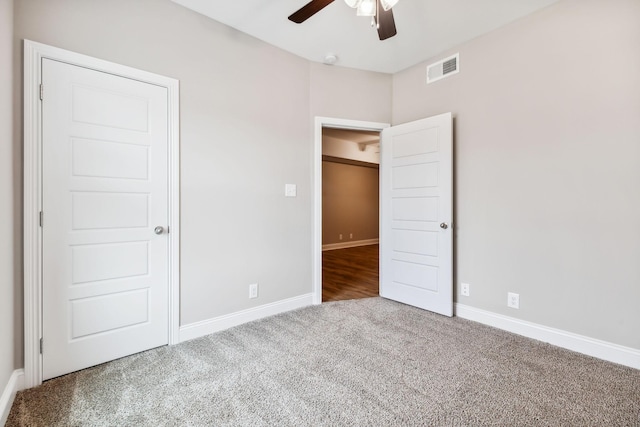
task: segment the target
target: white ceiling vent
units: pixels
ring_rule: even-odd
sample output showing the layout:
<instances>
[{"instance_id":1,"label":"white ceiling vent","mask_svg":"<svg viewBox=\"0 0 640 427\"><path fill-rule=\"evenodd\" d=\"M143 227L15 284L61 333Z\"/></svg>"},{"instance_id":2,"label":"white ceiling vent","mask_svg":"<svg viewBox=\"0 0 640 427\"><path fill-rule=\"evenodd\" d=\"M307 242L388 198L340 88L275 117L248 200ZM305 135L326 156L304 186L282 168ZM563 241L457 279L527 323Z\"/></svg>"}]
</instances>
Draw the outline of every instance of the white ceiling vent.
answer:
<instances>
[{"instance_id":1,"label":"white ceiling vent","mask_svg":"<svg viewBox=\"0 0 640 427\"><path fill-rule=\"evenodd\" d=\"M450 76L459 72L459 53L456 54L437 62L427 66L427 84L431 83L444 78Z\"/></svg>"}]
</instances>

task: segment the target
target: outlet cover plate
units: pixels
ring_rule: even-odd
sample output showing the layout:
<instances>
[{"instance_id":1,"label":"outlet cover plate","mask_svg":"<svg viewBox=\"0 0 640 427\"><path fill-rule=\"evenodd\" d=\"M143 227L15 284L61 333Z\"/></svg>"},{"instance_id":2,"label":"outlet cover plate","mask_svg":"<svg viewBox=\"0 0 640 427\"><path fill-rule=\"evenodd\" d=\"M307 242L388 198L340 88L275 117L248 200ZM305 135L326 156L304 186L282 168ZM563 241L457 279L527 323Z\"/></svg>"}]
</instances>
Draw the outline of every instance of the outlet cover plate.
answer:
<instances>
[{"instance_id":1,"label":"outlet cover plate","mask_svg":"<svg viewBox=\"0 0 640 427\"><path fill-rule=\"evenodd\" d=\"M507 303L508 307L516 309L519 309L519 294L510 292L508 292L508 298Z\"/></svg>"},{"instance_id":2,"label":"outlet cover plate","mask_svg":"<svg viewBox=\"0 0 640 427\"><path fill-rule=\"evenodd\" d=\"M461 283L461 295L463 296L467 296L467 298L470 294L470 289L469 291L470 285L467 283L463 283L465 282Z\"/></svg>"},{"instance_id":3,"label":"outlet cover plate","mask_svg":"<svg viewBox=\"0 0 640 427\"><path fill-rule=\"evenodd\" d=\"M250 284L249 287L249 297L250 299L257 298L258 296L258 284Z\"/></svg>"}]
</instances>

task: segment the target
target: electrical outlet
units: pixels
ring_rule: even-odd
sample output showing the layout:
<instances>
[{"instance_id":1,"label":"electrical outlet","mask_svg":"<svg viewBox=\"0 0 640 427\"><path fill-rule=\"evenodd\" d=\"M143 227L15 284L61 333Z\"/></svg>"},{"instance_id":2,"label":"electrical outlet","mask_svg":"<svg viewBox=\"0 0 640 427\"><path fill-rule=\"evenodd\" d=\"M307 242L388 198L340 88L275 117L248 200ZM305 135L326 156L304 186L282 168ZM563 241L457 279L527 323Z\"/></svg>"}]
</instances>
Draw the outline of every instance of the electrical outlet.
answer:
<instances>
[{"instance_id":1,"label":"electrical outlet","mask_svg":"<svg viewBox=\"0 0 640 427\"><path fill-rule=\"evenodd\" d=\"M339 240L342 240L343 239L343 235L341 234L339 234Z\"/></svg>"},{"instance_id":2,"label":"electrical outlet","mask_svg":"<svg viewBox=\"0 0 640 427\"><path fill-rule=\"evenodd\" d=\"M353 237L353 233L350 233L349 238L352 239Z\"/></svg>"},{"instance_id":3,"label":"electrical outlet","mask_svg":"<svg viewBox=\"0 0 640 427\"><path fill-rule=\"evenodd\" d=\"M249 297L250 299L257 298L258 296L258 284L250 284L249 287Z\"/></svg>"},{"instance_id":4,"label":"electrical outlet","mask_svg":"<svg viewBox=\"0 0 640 427\"><path fill-rule=\"evenodd\" d=\"M470 285L467 283L461 283L461 294L462 296L466 296L468 297L470 295L469 292Z\"/></svg>"},{"instance_id":5,"label":"electrical outlet","mask_svg":"<svg viewBox=\"0 0 640 427\"><path fill-rule=\"evenodd\" d=\"M507 306L516 309L519 309L519 294L510 292L508 294Z\"/></svg>"}]
</instances>

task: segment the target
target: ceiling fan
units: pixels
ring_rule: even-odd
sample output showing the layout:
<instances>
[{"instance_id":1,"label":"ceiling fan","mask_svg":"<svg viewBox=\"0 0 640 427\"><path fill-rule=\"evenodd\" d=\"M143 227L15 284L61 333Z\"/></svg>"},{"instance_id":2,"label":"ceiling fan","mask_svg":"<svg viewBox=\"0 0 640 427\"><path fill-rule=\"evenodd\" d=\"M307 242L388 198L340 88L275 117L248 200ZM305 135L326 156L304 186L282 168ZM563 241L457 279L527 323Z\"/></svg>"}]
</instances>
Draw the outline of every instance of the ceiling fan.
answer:
<instances>
[{"instance_id":1,"label":"ceiling fan","mask_svg":"<svg viewBox=\"0 0 640 427\"><path fill-rule=\"evenodd\" d=\"M376 26L380 40L385 40L397 34L393 13L391 8L396 4L398 0L344 0L351 7L357 9L358 16L372 16L372 25ZM333 2L335 0L312 0L287 18L291 21L300 24Z\"/></svg>"}]
</instances>

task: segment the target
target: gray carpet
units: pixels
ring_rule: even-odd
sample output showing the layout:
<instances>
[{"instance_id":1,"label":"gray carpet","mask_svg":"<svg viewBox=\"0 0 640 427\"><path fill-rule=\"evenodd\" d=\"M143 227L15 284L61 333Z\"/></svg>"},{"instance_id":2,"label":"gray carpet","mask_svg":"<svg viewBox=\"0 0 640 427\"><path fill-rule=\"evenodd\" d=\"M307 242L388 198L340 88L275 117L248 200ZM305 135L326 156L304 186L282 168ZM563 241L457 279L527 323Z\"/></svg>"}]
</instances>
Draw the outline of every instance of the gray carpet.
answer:
<instances>
[{"instance_id":1,"label":"gray carpet","mask_svg":"<svg viewBox=\"0 0 640 427\"><path fill-rule=\"evenodd\" d=\"M640 371L591 358L458 318L447 318L379 298L325 303L261 320L179 345L152 350L49 381L39 387L18 393L7 426L487 426L640 426Z\"/></svg>"}]
</instances>

